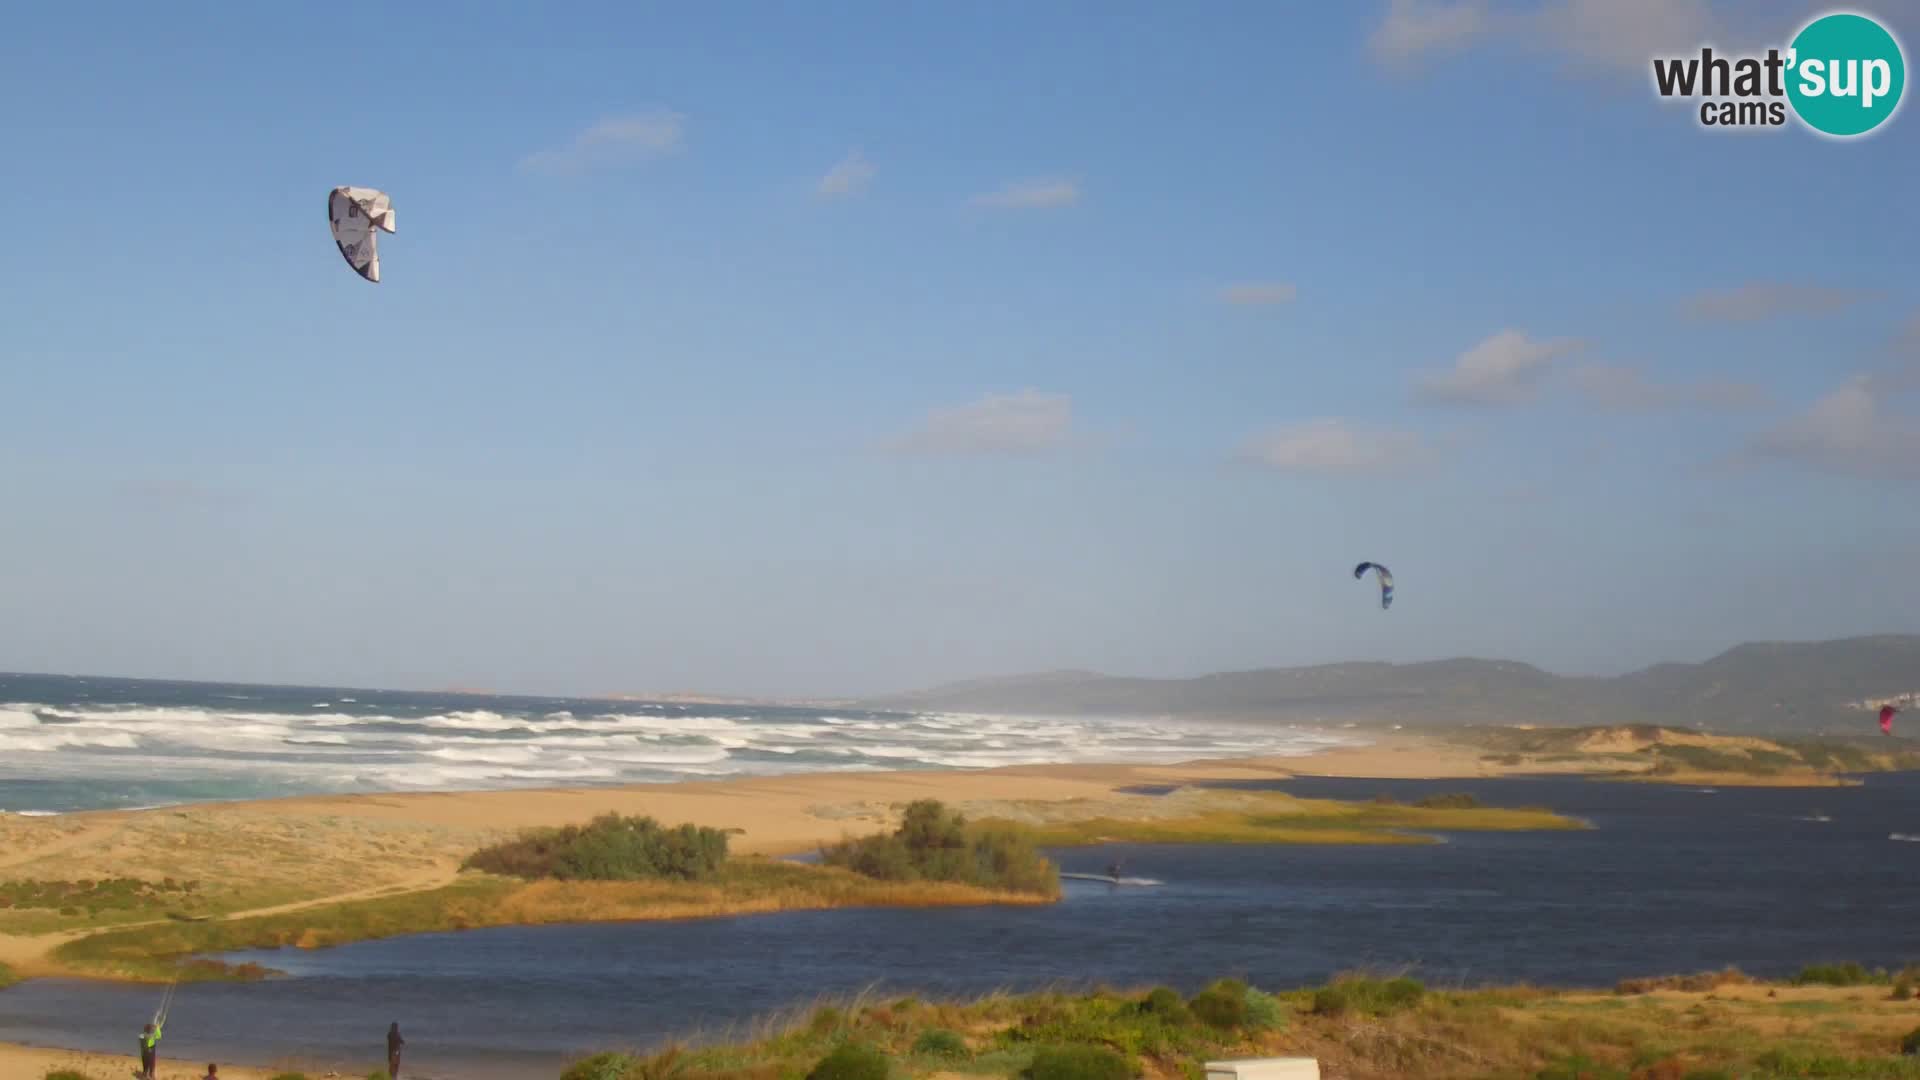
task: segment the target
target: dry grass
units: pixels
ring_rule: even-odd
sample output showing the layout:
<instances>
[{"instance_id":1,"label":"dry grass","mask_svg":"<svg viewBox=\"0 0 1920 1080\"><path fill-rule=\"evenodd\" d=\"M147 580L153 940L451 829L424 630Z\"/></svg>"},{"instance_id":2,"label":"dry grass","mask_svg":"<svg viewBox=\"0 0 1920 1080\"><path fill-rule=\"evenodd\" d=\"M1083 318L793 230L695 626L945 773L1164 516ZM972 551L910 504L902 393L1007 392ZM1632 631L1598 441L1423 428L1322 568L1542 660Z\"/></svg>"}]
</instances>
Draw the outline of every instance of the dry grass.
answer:
<instances>
[{"instance_id":1,"label":"dry grass","mask_svg":"<svg viewBox=\"0 0 1920 1080\"><path fill-rule=\"evenodd\" d=\"M94 913L28 908L0 908L0 934L42 934L153 920L170 914L199 917L270 908L409 883L436 871L448 872L465 854L494 834L476 830L433 828L330 815L214 815L192 809L39 819L0 814L0 878L13 882L101 880L131 876L158 887L168 878L198 883L191 894L173 893L160 903Z\"/></svg>"},{"instance_id":2,"label":"dry grass","mask_svg":"<svg viewBox=\"0 0 1920 1080\"><path fill-rule=\"evenodd\" d=\"M815 1002L738 1031L738 1041L697 1040L656 1059L635 1058L622 1080L657 1076L669 1062L680 1080L715 1080L722 1076L801 1076L834 1044L852 1038L878 1046L894 1059L897 1076L1016 1076L1040 1046L1095 1044L1122 1052L1148 1080L1185 1078L1199 1061L1223 1057L1305 1055L1319 1059L1324 1076L1346 1080L1525 1080L1584 1077L1594 1080L1674 1080L1719 1072L1756 1080L1812 1076L1910 1080L1920 1076L1920 1062L1899 1056L1899 1041L1920 1019L1914 1008L1862 993L1744 983L1717 972L1714 991L1658 990L1638 997L1519 988L1429 993L1365 1010L1320 1011L1315 1002L1327 994L1310 990L1282 993L1278 1020L1235 1029L1211 1028L1190 1009L1170 1011L1148 1007L1144 989L994 995L969 1002L930 1002L907 998ZM956 1033L967 1049L960 1060L915 1053L920 1037L931 1029ZM1696 984L1702 977L1642 980L1647 985Z\"/></svg>"},{"instance_id":3,"label":"dry grass","mask_svg":"<svg viewBox=\"0 0 1920 1080\"><path fill-rule=\"evenodd\" d=\"M1427 833L1457 831L1579 830L1585 823L1543 809L1445 808L1303 799L1276 792L1181 791L1165 796L1128 796L1026 807L1015 804L1003 808L998 820L1024 825L1044 846L1072 846L1108 842L1294 844L1419 844L1436 842Z\"/></svg>"},{"instance_id":4,"label":"dry grass","mask_svg":"<svg viewBox=\"0 0 1920 1080\"><path fill-rule=\"evenodd\" d=\"M1559 728L1479 727L1450 732L1445 738L1454 744L1477 747L1485 752L1481 760L1506 772L1525 772L1573 762L1594 776L1617 781L1707 786L1824 787L1856 786L1859 782L1843 775L1920 768L1920 754L1898 749L1883 749L1876 739L1836 738L1767 739L1758 737L1718 735L1646 725L1626 725L1609 727Z\"/></svg>"},{"instance_id":5,"label":"dry grass","mask_svg":"<svg viewBox=\"0 0 1920 1080\"><path fill-rule=\"evenodd\" d=\"M63 969L76 973L139 980L171 978L183 957L241 950L284 947L317 948L401 935L512 925L679 919L849 907L935 907L1048 902L1045 898L942 883L891 883L874 881L846 871L757 859L743 859L727 865L712 879L699 882L659 881L611 882L527 882L470 873L442 888L267 915L199 923L173 923L90 935L58 946L51 956ZM188 978L248 977L264 972L233 972L205 962L187 973Z\"/></svg>"}]
</instances>

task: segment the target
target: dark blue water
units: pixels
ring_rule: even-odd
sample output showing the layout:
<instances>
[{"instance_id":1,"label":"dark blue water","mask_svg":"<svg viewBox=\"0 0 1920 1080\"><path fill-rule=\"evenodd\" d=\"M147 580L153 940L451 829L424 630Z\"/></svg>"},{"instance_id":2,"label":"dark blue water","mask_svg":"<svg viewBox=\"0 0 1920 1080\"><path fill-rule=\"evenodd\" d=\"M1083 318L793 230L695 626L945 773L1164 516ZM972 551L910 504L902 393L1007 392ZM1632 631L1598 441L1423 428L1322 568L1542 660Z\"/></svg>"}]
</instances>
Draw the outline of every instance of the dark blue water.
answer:
<instances>
[{"instance_id":1,"label":"dark blue water","mask_svg":"<svg viewBox=\"0 0 1920 1080\"><path fill-rule=\"evenodd\" d=\"M878 983L888 991L957 995L1054 983L1172 984L1188 991L1225 973L1280 987L1315 983L1349 967L1408 968L1434 984L1528 981L1548 985L1608 985L1621 977L1736 965L1759 975L1784 976L1806 962L1852 959L1888 966L1920 958L1920 844L1889 841L1888 833L1920 833L1920 775L1874 776L1862 789L1697 791L1693 789L1569 780L1409 781L1295 780L1276 785L1302 795L1356 798L1468 790L1493 805L1546 805L1591 820L1598 828L1582 833L1458 834L1429 847L1192 847L1120 845L1059 853L1063 870L1099 873L1113 857L1129 858L1126 874L1165 881L1156 888L1069 882L1064 903L1043 909L815 912L690 922L491 930L365 943L327 951L244 954L294 976L253 986L192 986L180 991L166 1038L171 1051L191 1059L215 1044L262 1061L284 1053L319 1062L375 1062L387 1023L399 1019L424 1076L538 1076L567 1053L650 1043L701 1029L715 1030L825 994L849 994ZM155 991L39 981L0 993L0 1039L122 1049L154 1003ZM1824 811L1831 823L1800 820Z\"/></svg>"}]
</instances>

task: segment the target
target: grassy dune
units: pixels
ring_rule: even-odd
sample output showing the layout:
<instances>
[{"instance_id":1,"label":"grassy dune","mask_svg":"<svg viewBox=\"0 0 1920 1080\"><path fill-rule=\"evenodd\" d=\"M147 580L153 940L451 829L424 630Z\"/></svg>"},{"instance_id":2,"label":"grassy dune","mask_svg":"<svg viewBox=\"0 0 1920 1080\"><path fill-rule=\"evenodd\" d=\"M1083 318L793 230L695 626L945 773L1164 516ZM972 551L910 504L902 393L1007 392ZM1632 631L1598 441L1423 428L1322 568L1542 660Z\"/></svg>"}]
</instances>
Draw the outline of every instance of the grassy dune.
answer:
<instances>
[{"instance_id":1,"label":"grassy dune","mask_svg":"<svg viewBox=\"0 0 1920 1080\"><path fill-rule=\"evenodd\" d=\"M274 810L242 815L216 805L135 813L76 814L44 819L0 814L0 934L39 935L172 919L203 919L378 890L388 886L416 887L424 878L449 878L448 866L500 831L371 821L351 816Z\"/></svg>"},{"instance_id":2,"label":"grassy dune","mask_svg":"<svg viewBox=\"0 0 1920 1080\"><path fill-rule=\"evenodd\" d=\"M1462 805L1407 805L1388 802L1358 803L1299 798L1277 792L1206 792L1191 792L1186 798L1135 796L1133 806L1097 802L1049 804L1017 817L986 819L1027 828L1041 846L1064 847L1113 842L1158 843L1333 844L1420 844L1437 842L1429 833L1453 831L1510 831L1582 829L1587 824L1544 809L1512 809ZM1171 812L1152 813L1145 804L1155 799L1170 800Z\"/></svg>"},{"instance_id":3,"label":"grassy dune","mask_svg":"<svg viewBox=\"0 0 1920 1080\"><path fill-rule=\"evenodd\" d=\"M1576 766L1601 778L1641 782L1735 786L1852 786L1859 782L1846 774L1920 769L1920 756L1906 740L1820 738L1776 739L1712 734L1646 725L1564 728L1475 727L1451 733L1449 741L1481 750L1483 762L1516 772L1534 768Z\"/></svg>"},{"instance_id":4,"label":"grassy dune","mask_svg":"<svg viewBox=\"0 0 1920 1080\"><path fill-rule=\"evenodd\" d=\"M1920 1058L1901 1055L1902 1041L1920 1020L1913 1001L1893 1000L1884 987L1849 989L1760 985L1732 972L1684 979L1646 980L1650 993L1625 986L1613 992L1553 992L1526 988L1468 991L1430 991L1412 980L1346 977L1324 987L1269 994L1226 980L1186 1000L1172 990L1001 995L963 1003L931 1003L908 998L831 1003L767 1021L735 1041L636 1057L611 1052L574 1065L565 1080L719 1080L778 1080L805 1075L830 1053L878 1060L895 1077L1030 1076L1032 1080L1066 1080L1087 1076L1196 1077L1203 1061L1229 1057L1304 1055L1319 1059L1324 1075L1349 1080L1778 1080L1805 1077L1911 1080L1920 1077Z\"/></svg>"},{"instance_id":5,"label":"grassy dune","mask_svg":"<svg viewBox=\"0 0 1920 1080\"><path fill-rule=\"evenodd\" d=\"M879 883L849 873L784 864L743 862L709 882L525 882L479 874L464 875L453 885L433 890L327 906L278 915L107 932L69 942L53 950L56 960L81 972L153 979L171 976L180 960L192 954L287 946L317 948L405 934L454 931L494 926L604 921L643 921L858 906L954 906L989 903L1042 903L1046 900L940 883ZM226 971L216 965L201 964L189 969L188 977L244 977L265 973Z\"/></svg>"},{"instance_id":6,"label":"grassy dune","mask_svg":"<svg viewBox=\"0 0 1920 1080\"><path fill-rule=\"evenodd\" d=\"M446 887L264 916L194 923L175 923L95 934L59 945L51 955L62 967L85 974L151 980L171 978L185 962L184 979L247 978L266 975L265 969L239 970L205 960L187 962L190 956L246 949L284 947L317 948L408 934L454 931L496 926L608 921L645 921L849 907L927 907L1048 902L1048 898L935 882L880 882L842 870L751 858L731 861L711 879L700 881L526 881L470 872Z\"/></svg>"}]
</instances>

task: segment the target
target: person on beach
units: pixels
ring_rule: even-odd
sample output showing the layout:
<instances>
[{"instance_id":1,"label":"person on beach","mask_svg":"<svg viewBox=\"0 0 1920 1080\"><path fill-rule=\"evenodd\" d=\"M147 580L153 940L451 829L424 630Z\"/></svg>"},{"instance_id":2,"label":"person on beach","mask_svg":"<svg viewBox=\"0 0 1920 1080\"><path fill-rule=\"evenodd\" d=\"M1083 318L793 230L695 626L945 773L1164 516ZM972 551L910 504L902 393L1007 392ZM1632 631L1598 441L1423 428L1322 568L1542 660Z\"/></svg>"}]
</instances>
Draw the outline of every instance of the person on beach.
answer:
<instances>
[{"instance_id":1,"label":"person on beach","mask_svg":"<svg viewBox=\"0 0 1920 1080\"><path fill-rule=\"evenodd\" d=\"M405 1041L400 1032L397 1022L391 1023L387 1038L388 1077L392 1080L399 1080L401 1054Z\"/></svg>"},{"instance_id":2,"label":"person on beach","mask_svg":"<svg viewBox=\"0 0 1920 1080\"><path fill-rule=\"evenodd\" d=\"M145 1025L139 1041L142 1070L140 1075L143 1080L155 1080L155 1073L157 1053L157 1043L160 1039L164 1020L157 1024L151 1022Z\"/></svg>"},{"instance_id":3,"label":"person on beach","mask_svg":"<svg viewBox=\"0 0 1920 1080\"><path fill-rule=\"evenodd\" d=\"M217 1069L217 1064L209 1063L206 1074L201 1080L218 1080Z\"/></svg>"}]
</instances>

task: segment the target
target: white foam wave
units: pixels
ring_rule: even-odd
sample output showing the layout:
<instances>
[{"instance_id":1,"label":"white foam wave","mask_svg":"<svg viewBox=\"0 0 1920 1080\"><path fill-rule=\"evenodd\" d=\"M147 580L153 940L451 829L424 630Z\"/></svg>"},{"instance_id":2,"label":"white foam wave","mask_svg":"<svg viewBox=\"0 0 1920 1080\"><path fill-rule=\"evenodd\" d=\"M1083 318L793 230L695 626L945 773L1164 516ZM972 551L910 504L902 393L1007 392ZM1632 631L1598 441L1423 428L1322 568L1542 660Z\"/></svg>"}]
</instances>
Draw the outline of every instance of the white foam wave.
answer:
<instances>
[{"instance_id":1,"label":"white foam wave","mask_svg":"<svg viewBox=\"0 0 1920 1080\"><path fill-rule=\"evenodd\" d=\"M139 744L131 733L119 732L94 733L76 730L51 729L47 734L10 736L5 741L5 750L39 753L70 749L90 748L107 749L133 749Z\"/></svg>"},{"instance_id":2,"label":"white foam wave","mask_svg":"<svg viewBox=\"0 0 1920 1080\"><path fill-rule=\"evenodd\" d=\"M1146 719L1094 719L925 713L897 714L716 711L694 706L623 703L608 709L516 710L511 706L433 711L371 705L361 711L346 697L304 708L301 701L282 709L210 696L204 704L155 705L137 702L0 703L0 748L20 750L26 775L90 780L252 780L293 791L479 788L662 781L676 778L783 774L812 770L974 769L1023 764L1102 761L1156 763L1250 755L1295 755L1357 740L1354 736L1284 725L1268 727Z\"/></svg>"}]
</instances>

